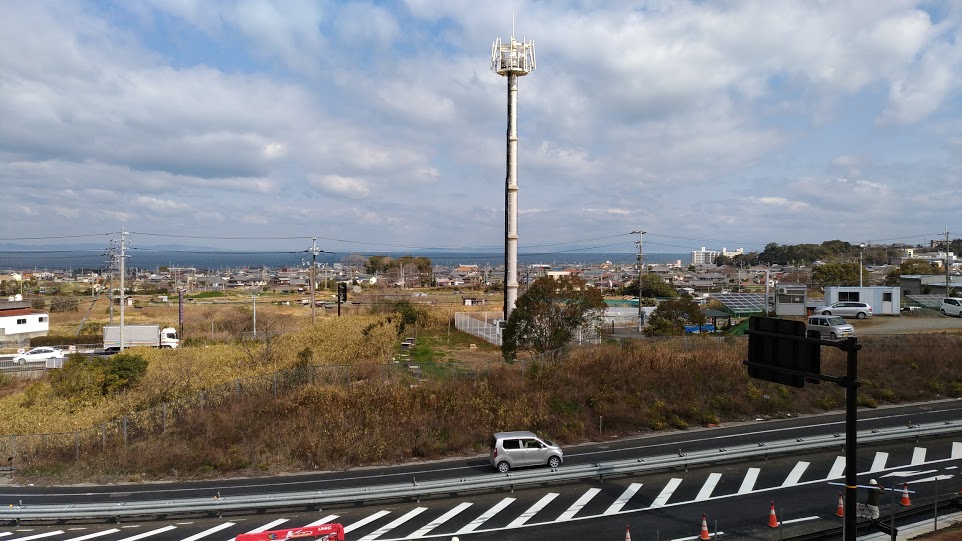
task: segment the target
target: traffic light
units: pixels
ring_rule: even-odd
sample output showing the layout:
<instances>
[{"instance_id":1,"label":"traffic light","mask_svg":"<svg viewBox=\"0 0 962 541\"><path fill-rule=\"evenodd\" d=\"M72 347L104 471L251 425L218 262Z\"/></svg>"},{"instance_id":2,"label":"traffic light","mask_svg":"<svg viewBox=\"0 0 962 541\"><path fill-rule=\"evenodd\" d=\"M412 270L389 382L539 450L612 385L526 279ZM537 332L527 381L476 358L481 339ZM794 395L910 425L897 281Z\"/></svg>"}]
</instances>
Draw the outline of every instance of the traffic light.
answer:
<instances>
[{"instance_id":1,"label":"traffic light","mask_svg":"<svg viewBox=\"0 0 962 541\"><path fill-rule=\"evenodd\" d=\"M338 302L347 302L347 283L342 282L337 284L337 298Z\"/></svg>"}]
</instances>

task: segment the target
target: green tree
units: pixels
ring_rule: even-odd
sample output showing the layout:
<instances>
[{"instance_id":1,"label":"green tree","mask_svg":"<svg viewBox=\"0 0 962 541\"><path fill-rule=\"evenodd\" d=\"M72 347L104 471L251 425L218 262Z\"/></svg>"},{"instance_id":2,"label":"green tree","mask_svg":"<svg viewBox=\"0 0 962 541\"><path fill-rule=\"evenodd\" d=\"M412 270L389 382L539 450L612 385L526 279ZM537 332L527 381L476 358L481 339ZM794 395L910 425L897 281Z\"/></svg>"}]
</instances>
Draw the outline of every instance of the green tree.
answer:
<instances>
[{"instance_id":1,"label":"green tree","mask_svg":"<svg viewBox=\"0 0 962 541\"><path fill-rule=\"evenodd\" d=\"M812 284L823 286L856 286L860 284L859 269L860 265L857 263L827 263L814 268L812 272L811 279ZM862 281L865 283L870 276L866 269L862 268Z\"/></svg>"},{"instance_id":2,"label":"green tree","mask_svg":"<svg viewBox=\"0 0 962 541\"><path fill-rule=\"evenodd\" d=\"M635 295L644 298L667 298L675 297L679 294L673 287L656 274L645 273L640 276L641 290L639 295L639 280L633 281L624 287L622 295Z\"/></svg>"},{"instance_id":3,"label":"green tree","mask_svg":"<svg viewBox=\"0 0 962 541\"><path fill-rule=\"evenodd\" d=\"M89 358L82 354L71 354L61 368L50 373L51 388L55 394L75 402L87 402L103 396L107 396L127 390L141 380L147 371L148 361L139 354L122 353L111 357L97 357Z\"/></svg>"},{"instance_id":4,"label":"green tree","mask_svg":"<svg viewBox=\"0 0 962 541\"><path fill-rule=\"evenodd\" d=\"M939 273L941 269L937 264L925 260L917 259L909 259L902 262L897 268L893 269L888 272L884 281L884 285L891 286L895 286L899 285L899 277L902 275L930 275Z\"/></svg>"},{"instance_id":5,"label":"green tree","mask_svg":"<svg viewBox=\"0 0 962 541\"><path fill-rule=\"evenodd\" d=\"M579 278L572 276L555 277L546 276L536 279L518 300L502 334L502 352L505 359L514 360L519 351L527 349L542 353L558 349L570 343L577 329L588 324L605 311L606 306L600 291Z\"/></svg>"},{"instance_id":6,"label":"green tree","mask_svg":"<svg viewBox=\"0 0 962 541\"><path fill-rule=\"evenodd\" d=\"M682 296L677 298L660 302L649 319L646 328L646 334L654 336L671 336L684 335L684 324L703 325L706 320L704 312L698 304L690 296Z\"/></svg>"}]
</instances>

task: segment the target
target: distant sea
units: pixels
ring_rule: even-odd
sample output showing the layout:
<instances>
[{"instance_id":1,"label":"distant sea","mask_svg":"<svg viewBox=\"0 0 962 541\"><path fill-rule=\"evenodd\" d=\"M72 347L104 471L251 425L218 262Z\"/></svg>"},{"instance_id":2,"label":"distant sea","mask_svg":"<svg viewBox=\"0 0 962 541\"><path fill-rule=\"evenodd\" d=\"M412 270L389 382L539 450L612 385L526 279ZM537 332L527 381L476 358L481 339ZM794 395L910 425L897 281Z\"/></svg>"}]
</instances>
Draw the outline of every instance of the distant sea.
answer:
<instances>
[{"instance_id":1,"label":"distant sea","mask_svg":"<svg viewBox=\"0 0 962 541\"><path fill-rule=\"evenodd\" d=\"M173 250L141 250L133 249L128 252L126 267L154 270L160 267L189 267L221 270L243 268L288 268L309 265L311 254L302 252L248 252ZM0 272L7 270L64 270L102 269L108 267L107 258L98 250L45 250L41 249L13 250L0 250ZM444 252L394 252L318 254L316 261L320 264L340 263L345 257L356 254L366 257L381 255L393 257L411 256L429 258L435 266L455 266L463 264L496 267L504 264L504 254L500 252ZM636 264L637 253L591 253L579 252L529 253L519 252L518 257L519 267L540 264L555 267L571 265L596 265L608 262L615 264ZM690 260L690 253L646 253L643 258L646 264L674 263L679 260L686 265Z\"/></svg>"}]
</instances>

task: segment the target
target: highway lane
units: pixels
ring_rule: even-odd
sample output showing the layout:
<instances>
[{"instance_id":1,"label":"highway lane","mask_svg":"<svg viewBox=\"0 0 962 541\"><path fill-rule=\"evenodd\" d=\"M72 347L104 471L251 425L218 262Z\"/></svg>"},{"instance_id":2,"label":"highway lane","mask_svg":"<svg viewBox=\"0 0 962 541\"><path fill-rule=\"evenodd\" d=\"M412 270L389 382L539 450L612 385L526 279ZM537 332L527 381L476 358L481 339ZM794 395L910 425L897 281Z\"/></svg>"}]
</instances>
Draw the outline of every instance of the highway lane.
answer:
<instances>
[{"instance_id":1,"label":"highway lane","mask_svg":"<svg viewBox=\"0 0 962 541\"><path fill-rule=\"evenodd\" d=\"M162 541L226 541L239 533L259 529L286 528L335 521L345 525L350 540L395 541L410 539L506 540L529 541L548 539L623 539L626 524L630 527L633 540L688 540L699 534L702 513L706 514L712 533L717 529L730 539L774 539L807 530L839 526L842 520L835 516L840 481L844 471L844 457L836 450L798 456L785 456L759 461L722 464L686 471L682 470L556 486L533 487L523 490L461 496L430 501L354 506L213 518L149 521L125 521L119 524L87 524L0 528L0 537L7 541L46 539L53 541L78 541L97 538L106 541L134 541L141 538ZM937 493L946 496L962 489L962 434L917 443L911 440L860 447L857 467L861 483L874 476L885 486L909 484L912 502L917 505L931 501ZM770 504L774 502L778 519L783 522L780 533L768 527ZM883 515L892 503L899 510L900 491L883 500Z\"/></svg>"},{"instance_id":2,"label":"highway lane","mask_svg":"<svg viewBox=\"0 0 962 541\"><path fill-rule=\"evenodd\" d=\"M66 503L100 501L115 502L193 497L231 496L366 486L433 479L444 479L493 474L486 457L471 457L402 465L393 467L362 469L340 472L321 472L271 478L218 480L190 482L128 484L105 486L66 486L56 487L0 486L0 501L15 499L30 504ZM716 428L674 432L566 447L566 464L585 464L715 448L836 433L844 434L844 415L840 413L736 423ZM859 410L859 430L869 430L891 426L904 426L913 422L962 421L962 400L947 400L938 402L872 409Z\"/></svg>"}]
</instances>

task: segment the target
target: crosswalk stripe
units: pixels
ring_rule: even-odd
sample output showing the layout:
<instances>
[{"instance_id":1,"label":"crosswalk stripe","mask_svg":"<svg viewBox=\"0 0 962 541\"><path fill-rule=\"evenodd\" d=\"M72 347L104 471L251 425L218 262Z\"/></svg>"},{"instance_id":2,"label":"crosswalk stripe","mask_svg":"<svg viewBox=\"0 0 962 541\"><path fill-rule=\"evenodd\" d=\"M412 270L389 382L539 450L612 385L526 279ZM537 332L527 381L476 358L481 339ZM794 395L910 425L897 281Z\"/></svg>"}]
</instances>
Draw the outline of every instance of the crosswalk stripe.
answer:
<instances>
[{"instance_id":1,"label":"crosswalk stripe","mask_svg":"<svg viewBox=\"0 0 962 541\"><path fill-rule=\"evenodd\" d=\"M602 490L597 488L596 488L592 488L587 491L559 517L556 521L566 521L572 518L587 505L590 500Z\"/></svg>"},{"instance_id":2,"label":"crosswalk stripe","mask_svg":"<svg viewBox=\"0 0 962 541\"><path fill-rule=\"evenodd\" d=\"M259 527L249 531L248 533L258 533L270 530L275 526L282 524L290 520L285 518L280 518L263 525Z\"/></svg>"},{"instance_id":3,"label":"crosswalk stripe","mask_svg":"<svg viewBox=\"0 0 962 541\"><path fill-rule=\"evenodd\" d=\"M134 541L171 530L176 529L176 526L172 525L167 526L146 532L145 532L129 537L123 538L117 541Z\"/></svg>"},{"instance_id":4,"label":"crosswalk stripe","mask_svg":"<svg viewBox=\"0 0 962 541\"><path fill-rule=\"evenodd\" d=\"M361 538L360 541L371 541L401 525L427 510L429 508L423 507L417 507L371 533Z\"/></svg>"},{"instance_id":5,"label":"crosswalk stripe","mask_svg":"<svg viewBox=\"0 0 962 541\"><path fill-rule=\"evenodd\" d=\"M826 479L834 479L841 478L844 473L846 462L845 456L838 456L835 461Z\"/></svg>"},{"instance_id":6,"label":"crosswalk stripe","mask_svg":"<svg viewBox=\"0 0 962 541\"><path fill-rule=\"evenodd\" d=\"M34 539L38 539L52 536L57 535L64 533L64 530L58 530L56 531L46 532L39 534L37 534L16 539L16 541L28 541Z\"/></svg>"},{"instance_id":7,"label":"crosswalk stripe","mask_svg":"<svg viewBox=\"0 0 962 541\"><path fill-rule=\"evenodd\" d=\"M426 535L439 526L443 524L472 505L472 502L463 502L434 520L425 526L411 534L410 538L419 538Z\"/></svg>"},{"instance_id":8,"label":"crosswalk stripe","mask_svg":"<svg viewBox=\"0 0 962 541\"><path fill-rule=\"evenodd\" d=\"M925 463L926 448L921 447L914 447L913 453L910 465L919 465Z\"/></svg>"},{"instance_id":9,"label":"crosswalk stripe","mask_svg":"<svg viewBox=\"0 0 962 541\"><path fill-rule=\"evenodd\" d=\"M737 493L740 494L745 494L752 491L759 475L761 469L752 467L748 469L740 487Z\"/></svg>"},{"instance_id":10,"label":"crosswalk stripe","mask_svg":"<svg viewBox=\"0 0 962 541\"><path fill-rule=\"evenodd\" d=\"M710 498L711 494L721 477L721 473L711 473L696 496L694 501L703 501Z\"/></svg>"},{"instance_id":11,"label":"crosswalk stripe","mask_svg":"<svg viewBox=\"0 0 962 541\"><path fill-rule=\"evenodd\" d=\"M869 471L869 473L880 471L885 469L886 461L887 463L888 453L879 451L881 452L876 452L872 465Z\"/></svg>"},{"instance_id":12,"label":"crosswalk stripe","mask_svg":"<svg viewBox=\"0 0 962 541\"><path fill-rule=\"evenodd\" d=\"M484 523L510 504L515 501L515 498L504 498L504 499L464 527L457 532L459 534L471 533Z\"/></svg>"},{"instance_id":13,"label":"crosswalk stripe","mask_svg":"<svg viewBox=\"0 0 962 541\"><path fill-rule=\"evenodd\" d=\"M505 528L510 529L522 526L531 518L558 496L558 493L548 493L513 521Z\"/></svg>"},{"instance_id":14,"label":"crosswalk stripe","mask_svg":"<svg viewBox=\"0 0 962 541\"><path fill-rule=\"evenodd\" d=\"M637 491L643 486L642 483L632 483L604 513L606 515L618 513Z\"/></svg>"},{"instance_id":15,"label":"crosswalk stripe","mask_svg":"<svg viewBox=\"0 0 962 541\"><path fill-rule=\"evenodd\" d=\"M803 461L799 461L782 484L783 487L792 486L797 484L806 470L810 463Z\"/></svg>"},{"instance_id":16,"label":"crosswalk stripe","mask_svg":"<svg viewBox=\"0 0 962 541\"><path fill-rule=\"evenodd\" d=\"M63 541L83 541L94 538L118 532L120 530L116 528L100 531L78 537L68 539Z\"/></svg>"},{"instance_id":17,"label":"crosswalk stripe","mask_svg":"<svg viewBox=\"0 0 962 541\"><path fill-rule=\"evenodd\" d=\"M226 522L213 527L198 533L184 539L181 541L195 541L204 537L235 525L235 523L231 522Z\"/></svg>"},{"instance_id":18,"label":"crosswalk stripe","mask_svg":"<svg viewBox=\"0 0 962 541\"><path fill-rule=\"evenodd\" d=\"M663 507L683 480L679 478L671 478L669 481L652 503L650 507Z\"/></svg>"},{"instance_id":19,"label":"crosswalk stripe","mask_svg":"<svg viewBox=\"0 0 962 541\"><path fill-rule=\"evenodd\" d=\"M359 521L349 525L344 528L345 533L348 533L366 525L367 524L376 520L390 513L391 512L382 510L367 517Z\"/></svg>"},{"instance_id":20,"label":"crosswalk stripe","mask_svg":"<svg viewBox=\"0 0 962 541\"><path fill-rule=\"evenodd\" d=\"M307 525L308 526L317 526L332 523L340 516L338 515L329 515L322 518Z\"/></svg>"}]
</instances>

